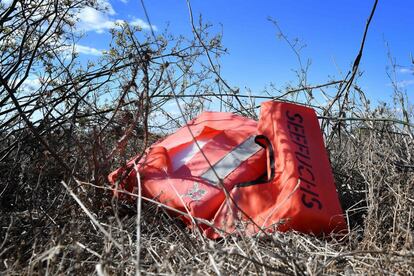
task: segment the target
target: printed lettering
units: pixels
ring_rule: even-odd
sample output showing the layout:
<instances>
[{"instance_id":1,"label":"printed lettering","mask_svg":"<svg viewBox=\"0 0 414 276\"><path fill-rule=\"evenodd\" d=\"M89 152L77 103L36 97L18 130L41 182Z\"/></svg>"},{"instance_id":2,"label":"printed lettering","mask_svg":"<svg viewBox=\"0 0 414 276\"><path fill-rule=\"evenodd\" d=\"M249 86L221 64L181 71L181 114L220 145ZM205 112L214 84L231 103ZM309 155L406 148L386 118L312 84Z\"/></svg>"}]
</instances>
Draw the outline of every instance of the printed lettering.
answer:
<instances>
[{"instance_id":1,"label":"printed lettering","mask_svg":"<svg viewBox=\"0 0 414 276\"><path fill-rule=\"evenodd\" d=\"M311 201L307 201L307 196L304 192L301 199L303 204L308 208L313 208L315 202L318 206L318 209L322 209L322 205L320 201L317 199L313 197L311 197Z\"/></svg>"},{"instance_id":2,"label":"printed lettering","mask_svg":"<svg viewBox=\"0 0 414 276\"><path fill-rule=\"evenodd\" d=\"M307 167L302 166L304 165L299 165L298 168L299 174L300 176L304 176L303 171L304 170L306 171L309 176L311 176L311 181L315 181L315 178L313 172Z\"/></svg>"},{"instance_id":3,"label":"printed lettering","mask_svg":"<svg viewBox=\"0 0 414 276\"><path fill-rule=\"evenodd\" d=\"M300 189L305 192L316 197L319 197L319 195L314 192L307 189L303 187L300 188Z\"/></svg>"},{"instance_id":4,"label":"printed lettering","mask_svg":"<svg viewBox=\"0 0 414 276\"><path fill-rule=\"evenodd\" d=\"M310 150L308 146L308 142L304 125L303 126L304 118L298 113L291 115L290 111L286 111L286 115L288 119L287 124L288 131L292 142L297 145L297 150L295 153L296 160L298 164L297 169L301 183L300 184L300 188L302 191L302 203L308 208L315 208L322 209L322 204L319 199L319 194L312 189L316 189L316 179L312 169L312 163L310 154Z\"/></svg>"},{"instance_id":5,"label":"printed lettering","mask_svg":"<svg viewBox=\"0 0 414 276\"><path fill-rule=\"evenodd\" d=\"M292 132L299 133L303 135L305 134L304 131L304 127L302 125L292 122L289 121L287 125L290 131Z\"/></svg>"},{"instance_id":6,"label":"printed lettering","mask_svg":"<svg viewBox=\"0 0 414 276\"><path fill-rule=\"evenodd\" d=\"M312 168L312 166L304 160L302 159L305 158L309 160L311 159L308 156L304 155L299 152L295 152L296 158L300 163L310 168ZM304 158L300 159L302 158L298 158L300 157L299 156Z\"/></svg>"},{"instance_id":7,"label":"printed lettering","mask_svg":"<svg viewBox=\"0 0 414 276\"><path fill-rule=\"evenodd\" d=\"M306 137L303 135L291 132L290 131L290 136L293 137L291 138L296 140L296 142L301 143L306 145L307 144Z\"/></svg>"},{"instance_id":8,"label":"printed lettering","mask_svg":"<svg viewBox=\"0 0 414 276\"><path fill-rule=\"evenodd\" d=\"M303 118L300 114L296 113L292 116L289 115L289 111L290 110L286 111L286 115L290 121L296 121L296 118L299 119L299 123L302 123L303 122Z\"/></svg>"},{"instance_id":9,"label":"printed lettering","mask_svg":"<svg viewBox=\"0 0 414 276\"><path fill-rule=\"evenodd\" d=\"M301 180L301 181L314 187L316 187L316 184L312 182L311 182L308 180L301 177L298 178Z\"/></svg>"},{"instance_id":10,"label":"printed lettering","mask_svg":"<svg viewBox=\"0 0 414 276\"><path fill-rule=\"evenodd\" d=\"M293 141L297 146L298 144L298 148L301 153L308 156L310 155L309 150L310 149L306 146L299 143L295 141Z\"/></svg>"}]
</instances>

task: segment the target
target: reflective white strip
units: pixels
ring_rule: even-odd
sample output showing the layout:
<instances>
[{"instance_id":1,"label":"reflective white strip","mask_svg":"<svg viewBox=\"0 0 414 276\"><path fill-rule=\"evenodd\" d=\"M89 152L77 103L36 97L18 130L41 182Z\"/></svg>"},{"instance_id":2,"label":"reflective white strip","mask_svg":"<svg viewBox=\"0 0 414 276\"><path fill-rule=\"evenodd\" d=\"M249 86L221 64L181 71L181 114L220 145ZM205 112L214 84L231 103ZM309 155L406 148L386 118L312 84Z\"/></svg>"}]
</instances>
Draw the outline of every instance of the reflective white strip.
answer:
<instances>
[{"instance_id":1,"label":"reflective white strip","mask_svg":"<svg viewBox=\"0 0 414 276\"><path fill-rule=\"evenodd\" d=\"M200 176L204 179L210 182L216 186L219 182L217 175L221 179L223 179L237 168L239 167L241 163L248 159L259 151L262 147L255 143L255 136L251 136L248 138L230 152L223 158L215 164Z\"/></svg>"},{"instance_id":2,"label":"reflective white strip","mask_svg":"<svg viewBox=\"0 0 414 276\"><path fill-rule=\"evenodd\" d=\"M177 170L186 163L190 160L200 151L199 146L202 150L202 148L207 144L208 140L200 139L201 140L197 140L199 147L198 148L197 144L193 141L194 142L188 145L173 158L172 163L172 170L175 171Z\"/></svg>"}]
</instances>

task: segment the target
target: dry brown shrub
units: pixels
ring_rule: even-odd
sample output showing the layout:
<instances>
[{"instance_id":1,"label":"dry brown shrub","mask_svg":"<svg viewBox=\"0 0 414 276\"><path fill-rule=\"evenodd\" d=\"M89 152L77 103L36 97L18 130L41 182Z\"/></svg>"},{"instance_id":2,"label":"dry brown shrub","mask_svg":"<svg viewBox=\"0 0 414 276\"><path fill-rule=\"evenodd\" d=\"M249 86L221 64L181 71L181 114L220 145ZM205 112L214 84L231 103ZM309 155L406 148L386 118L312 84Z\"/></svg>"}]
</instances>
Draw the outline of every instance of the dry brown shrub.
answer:
<instances>
[{"instance_id":1,"label":"dry brown shrub","mask_svg":"<svg viewBox=\"0 0 414 276\"><path fill-rule=\"evenodd\" d=\"M133 274L139 272L150 274L285 274L293 275L314 274L386 274L414 275L414 145L413 127L414 108L406 100L403 93L395 87L395 105L372 106L354 80L358 68L353 68L345 79L312 86L307 83L307 66L298 70L298 85L284 89L270 88L261 95L239 94L208 68L215 65L210 60L205 63L205 71L195 74L190 71L197 58L206 59L205 54L222 52L219 35L211 49L201 42L209 39L206 25L195 26L193 21L193 27L200 35L192 41L147 38L148 44L137 44L135 33L126 26L114 32L114 39L120 42L99 70L75 71L67 64L49 73L53 80L30 95L39 102L31 108L25 105L26 115L38 108L48 114L30 126L12 102L5 89L1 86L0 109L7 118L0 117L0 274L5 275L83 274ZM175 128L182 118L174 118L172 110L161 110L173 96L172 90L181 101L186 120L196 114L206 102L216 100L223 109L255 118L256 100L273 99L300 103L315 108L319 115L340 198L350 230L346 237L315 237L294 232L248 237L231 236L217 241L205 240L160 205L142 199L142 210L137 217L137 208L112 197L106 178L108 173L161 137L163 133ZM117 92L114 103L101 107L94 97L110 88ZM148 58L156 59L165 54L167 41L174 43L164 62L148 68ZM179 62L190 67L182 69L193 78L191 82L169 78L177 75ZM152 133L154 112L166 116L156 135ZM169 77L161 73L168 68L177 71ZM57 102L66 106L65 113L53 104ZM16 87L12 92L18 97L23 96ZM185 48L186 58L176 55ZM45 95L55 102L42 101ZM47 54L57 49L45 48ZM18 98L17 106L26 104ZM7 59L3 50L2 63ZM322 95L327 102L320 103ZM114 87L113 79L120 83ZM24 62L20 69L27 69Z\"/></svg>"}]
</instances>

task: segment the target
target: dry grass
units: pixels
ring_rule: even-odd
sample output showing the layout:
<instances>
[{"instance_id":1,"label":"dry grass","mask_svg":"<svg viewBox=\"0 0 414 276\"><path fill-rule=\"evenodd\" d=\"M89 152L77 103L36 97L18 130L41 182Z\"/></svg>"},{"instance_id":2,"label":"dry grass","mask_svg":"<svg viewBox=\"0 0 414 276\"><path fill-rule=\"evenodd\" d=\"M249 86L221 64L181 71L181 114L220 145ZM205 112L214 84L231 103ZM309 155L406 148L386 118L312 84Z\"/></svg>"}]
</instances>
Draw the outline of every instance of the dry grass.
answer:
<instances>
[{"instance_id":1,"label":"dry grass","mask_svg":"<svg viewBox=\"0 0 414 276\"><path fill-rule=\"evenodd\" d=\"M414 153L414 139L399 123L363 120L350 123L345 122L341 131L332 136L328 146L342 204L345 210L351 231L348 236L339 241L334 238L318 238L293 232L273 234L269 237L231 237L218 241L204 240L161 207L149 202L143 202L140 224L140 243L139 270L148 274L342 274L391 274L412 275L414 263L414 171L412 166ZM76 182L64 172L34 139L24 139L16 150L1 165L1 201L0 272L5 275L36 274L134 274L137 268L136 243L136 208L113 199L109 191L83 182ZM84 156L67 148L61 155L72 164L80 179L90 179L87 167L90 156ZM125 155L132 154L133 150L129 149ZM61 180L65 180L68 186L62 185Z\"/></svg>"},{"instance_id":2,"label":"dry grass","mask_svg":"<svg viewBox=\"0 0 414 276\"><path fill-rule=\"evenodd\" d=\"M59 62L59 55L68 56L65 44L45 43L38 48L39 37L54 37L70 27L74 14L91 1L45 1L23 7L29 15L31 10L36 19L25 25L27 14L3 9L0 18L7 28L0 29L7 43L1 43L0 96L0 275L28 275L95 274L99 275L162 274L277 274L300 275L339 274L343 275L364 274L414 275L414 107L409 103L391 73L390 77L395 93L395 103L390 106L372 106L356 83L359 76L358 69L368 28L376 6L376 0L366 25L359 52L348 74L340 80L329 80L326 84L310 85L306 76L311 62L302 59L299 51L304 47L285 36L276 21L272 20L281 39L291 47L300 66L296 71L298 83L282 90L271 86L260 95L250 95L233 88L220 76L218 58L227 51L221 44L221 33L213 37L208 32L209 25L192 18L190 1L187 1L194 38L175 37L167 34L142 36L140 31L125 25L111 31L113 40L109 51L97 64L82 70L76 66L76 54L66 63ZM340 239L333 237L315 237L294 232L272 234L268 236L240 237L232 236L216 241L205 240L197 231L188 228L161 205L153 201L142 200L142 205L132 206L112 197L106 178L110 171L125 163L125 159L141 151L159 138L149 132L156 127L160 132L174 128L183 118L176 119L168 103L172 98L183 105L180 111L189 119L211 102L224 109L255 118L257 110L256 99L272 99L297 102L314 107L319 115L340 198L349 226L349 235ZM38 69L46 81L38 90L29 93L20 86L28 76L25 72L36 73ZM169 120L161 125L152 120L154 114L163 115ZM22 33L26 41L20 45L14 37ZM141 0L148 23L149 17ZM45 13L43 9L51 9L51 13ZM63 20L50 20L55 16ZM51 24L51 28L44 28L45 24Z\"/></svg>"}]
</instances>

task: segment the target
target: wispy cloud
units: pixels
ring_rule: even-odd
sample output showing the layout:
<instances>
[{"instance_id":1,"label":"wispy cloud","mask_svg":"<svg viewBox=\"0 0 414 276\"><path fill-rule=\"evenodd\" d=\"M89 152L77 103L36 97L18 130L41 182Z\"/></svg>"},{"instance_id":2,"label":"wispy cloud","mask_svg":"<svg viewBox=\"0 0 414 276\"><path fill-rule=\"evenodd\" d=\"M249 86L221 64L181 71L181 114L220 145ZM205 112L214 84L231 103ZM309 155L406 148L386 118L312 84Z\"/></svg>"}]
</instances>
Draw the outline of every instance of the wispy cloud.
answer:
<instances>
[{"instance_id":1,"label":"wispy cloud","mask_svg":"<svg viewBox=\"0 0 414 276\"><path fill-rule=\"evenodd\" d=\"M400 88L404 88L406 87L414 84L414 79L410 80L405 80L399 81L395 84Z\"/></svg>"},{"instance_id":2,"label":"wispy cloud","mask_svg":"<svg viewBox=\"0 0 414 276\"><path fill-rule=\"evenodd\" d=\"M28 92L33 92L40 88L41 86L41 84L40 79L33 76L27 78L24 82L21 87L22 90Z\"/></svg>"},{"instance_id":3,"label":"wispy cloud","mask_svg":"<svg viewBox=\"0 0 414 276\"><path fill-rule=\"evenodd\" d=\"M6 7L10 5L13 1L14 0L2 0L1 3L2 5L3 3Z\"/></svg>"},{"instance_id":4,"label":"wispy cloud","mask_svg":"<svg viewBox=\"0 0 414 276\"><path fill-rule=\"evenodd\" d=\"M98 0L97 3L99 7L105 11L110 15L115 15L116 13L109 1L110 0Z\"/></svg>"},{"instance_id":5,"label":"wispy cloud","mask_svg":"<svg viewBox=\"0 0 414 276\"><path fill-rule=\"evenodd\" d=\"M155 25L151 25L144 21L144 20L137 18L133 20L129 23L133 26L137 26L144 30L150 30L151 28L155 31L157 31L157 27Z\"/></svg>"},{"instance_id":6,"label":"wispy cloud","mask_svg":"<svg viewBox=\"0 0 414 276\"><path fill-rule=\"evenodd\" d=\"M74 50L79 53L82 54L95 56L99 56L103 54L101 53L104 51L95 48L83 45L77 44L74 45Z\"/></svg>"},{"instance_id":7,"label":"wispy cloud","mask_svg":"<svg viewBox=\"0 0 414 276\"><path fill-rule=\"evenodd\" d=\"M122 19L115 19L116 12L108 1L101 0L99 3L104 10L98 10L91 7L87 7L82 9L78 15L79 21L78 26L77 24L78 29L87 32L93 31L100 34L112 28L116 28L120 24L127 22ZM144 30L150 30L151 26L143 20L138 18L134 18L130 23L131 25L139 27ZM157 30L157 26L152 25L153 30Z\"/></svg>"},{"instance_id":8,"label":"wispy cloud","mask_svg":"<svg viewBox=\"0 0 414 276\"><path fill-rule=\"evenodd\" d=\"M78 26L78 28L82 30L87 32L92 31L94 31L98 33L102 33L106 30L115 27L115 21L111 20L110 19L108 13L102 12L90 7L86 7L80 11L79 17L80 19Z\"/></svg>"},{"instance_id":9,"label":"wispy cloud","mask_svg":"<svg viewBox=\"0 0 414 276\"><path fill-rule=\"evenodd\" d=\"M405 74L414 74L414 69L410 68L400 68L399 71L400 73Z\"/></svg>"}]
</instances>

